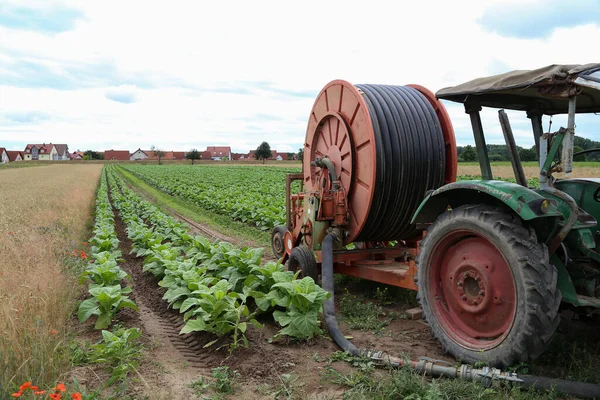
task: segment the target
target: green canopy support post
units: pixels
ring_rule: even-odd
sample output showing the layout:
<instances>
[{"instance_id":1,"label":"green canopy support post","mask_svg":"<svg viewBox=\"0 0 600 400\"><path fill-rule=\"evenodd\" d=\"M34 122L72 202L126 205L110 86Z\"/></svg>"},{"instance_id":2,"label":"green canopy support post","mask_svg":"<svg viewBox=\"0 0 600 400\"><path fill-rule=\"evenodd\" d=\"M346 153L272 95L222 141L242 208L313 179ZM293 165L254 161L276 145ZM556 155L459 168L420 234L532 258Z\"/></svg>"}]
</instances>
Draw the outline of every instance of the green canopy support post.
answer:
<instances>
[{"instance_id":1,"label":"green canopy support post","mask_svg":"<svg viewBox=\"0 0 600 400\"><path fill-rule=\"evenodd\" d=\"M493 177L483 130L480 114L482 108L481 106L467 103L465 106L466 113L470 115L471 123L473 131L482 177L485 180L492 180Z\"/></svg>"}]
</instances>

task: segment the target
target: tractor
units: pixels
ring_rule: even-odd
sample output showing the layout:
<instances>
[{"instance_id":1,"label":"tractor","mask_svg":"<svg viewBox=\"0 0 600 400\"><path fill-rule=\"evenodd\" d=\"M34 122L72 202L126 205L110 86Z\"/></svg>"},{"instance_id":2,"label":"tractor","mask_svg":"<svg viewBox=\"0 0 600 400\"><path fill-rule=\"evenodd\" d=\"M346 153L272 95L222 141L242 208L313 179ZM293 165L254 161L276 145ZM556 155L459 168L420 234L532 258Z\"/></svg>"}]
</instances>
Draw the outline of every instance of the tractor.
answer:
<instances>
[{"instance_id":1,"label":"tractor","mask_svg":"<svg viewBox=\"0 0 600 400\"><path fill-rule=\"evenodd\" d=\"M597 314L600 298L600 178L568 179L572 171L576 113L600 113L600 64L581 65L554 65L534 70L516 71L478 79L433 93L421 86L355 85L343 80L332 81L321 90L310 112L305 141L302 173L286 175L286 225L275 227L271 235L273 251L289 269L317 280L322 268L332 268L334 272L418 291L417 296L433 335L459 362L481 363L500 368L531 361L543 353L559 324L561 303L589 315ZM461 103L470 118L482 179L456 181L458 156L453 126L441 99ZM499 122L506 142L516 183L493 179L480 113L483 107L499 108ZM528 186L506 110L525 111L531 125L539 162L539 187ZM541 117L567 113L567 127L544 133ZM567 179L554 178L562 171ZM334 244L324 244L331 235Z\"/></svg>"}]
</instances>

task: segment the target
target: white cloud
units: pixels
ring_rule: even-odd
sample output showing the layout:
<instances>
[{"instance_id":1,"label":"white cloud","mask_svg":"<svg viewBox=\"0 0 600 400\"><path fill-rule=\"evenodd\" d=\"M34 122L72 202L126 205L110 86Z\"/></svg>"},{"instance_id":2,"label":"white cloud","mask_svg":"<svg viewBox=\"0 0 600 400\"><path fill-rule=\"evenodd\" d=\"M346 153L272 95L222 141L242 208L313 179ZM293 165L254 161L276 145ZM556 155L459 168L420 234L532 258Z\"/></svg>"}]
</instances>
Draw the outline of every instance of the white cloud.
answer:
<instances>
[{"instance_id":1,"label":"white cloud","mask_svg":"<svg viewBox=\"0 0 600 400\"><path fill-rule=\"evenodd\" d=\"M310 1L295 3L276 1L193 2L185 1L141 2L19 1L19 5L80 8L84 16L74 24L74 29L53 34L0 27L0 76L20 75L19 64L23 60L43 67L45 73L60 76L62 89L11 86L0 86L0 140L68 142L72 148L147 148L153 145L175 150L217 144L229 144L237 151L245 151L266 140L279 151L296 150L303 141L308 117L314 98L294 96L291 92L318 92L328 81L341 78L354 83L421 84L435 91L489 73L495 64L522 70L554 63L590 63L589 43L600 43L600 26L591 25L556 30L546 39L520 39L503 37L487 31L476 23L490 2L466 2L460 7L454 2ZM460 144L471 142L470 125L462 107L449 107ZM15 126L3 123L2 112L42 113L49 118ZM533 139L520 128L529 126L526 119L509 113L519 142L529 146ZM483 115L484 121L496 143L502 138L493 110ZM125 105L109 98L135 99Z\"/></svg>"}]
</instances>

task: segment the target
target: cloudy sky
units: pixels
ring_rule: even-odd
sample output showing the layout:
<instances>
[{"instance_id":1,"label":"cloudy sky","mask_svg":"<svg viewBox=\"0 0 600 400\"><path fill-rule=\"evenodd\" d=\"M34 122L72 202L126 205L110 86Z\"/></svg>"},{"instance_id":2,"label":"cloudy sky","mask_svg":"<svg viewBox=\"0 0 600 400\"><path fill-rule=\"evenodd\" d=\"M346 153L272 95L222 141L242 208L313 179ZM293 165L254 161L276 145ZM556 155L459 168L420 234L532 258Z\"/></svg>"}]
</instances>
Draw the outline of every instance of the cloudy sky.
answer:
<instances>
[{"instance_id":1,"label":"cloudy sky","mask_svg":"<svg viewBox=\"0 0 600 400\"><path fill-rule=\"evenodd\" d=\"M18 150L32 142L68 143L71 149L134 149L155 146L168 150L184 150L212 145L231 145L234 151L244 152L265 140L277 151L296 151L303 143L308 116L316 95L325 84L334 79L344 79L354 83L421 84L434 91L481 76L560 63L569 64L600 62L600 0L415 1L202 1L175 1L0 0L0 146ZM469 125L462 108L448 103L459 145L473 143ZM593 115L578 119L578 134L600 141L600 116ZM526 118L509 113L519 145L533 145ZM502 143L495 110L483 115L489 143ZM565 121L555 117L553 129Z\"/></svg>"}]
</instances>

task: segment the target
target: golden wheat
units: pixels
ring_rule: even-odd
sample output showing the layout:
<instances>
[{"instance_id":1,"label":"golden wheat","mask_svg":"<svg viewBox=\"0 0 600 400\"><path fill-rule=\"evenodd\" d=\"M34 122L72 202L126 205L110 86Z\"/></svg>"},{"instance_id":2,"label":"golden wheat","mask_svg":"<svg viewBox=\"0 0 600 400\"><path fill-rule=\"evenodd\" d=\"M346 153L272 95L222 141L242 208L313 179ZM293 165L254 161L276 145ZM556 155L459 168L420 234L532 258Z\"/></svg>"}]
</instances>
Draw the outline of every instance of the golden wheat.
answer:
<instances>
[{"instance_id":1,"label":"golden wheat","mask_svg":"<svg viewBox=\"0 0 600 400\"><path fill-rule=\"evenodd\" d=\"M65 350L68 325L78 291L74 274L65 268L65 261L68 253L81 246L90 224L90 215L102 165L55 165L35 168L28 168L0 171L0 397L4 398L11 387L33 379L37 385L52 384L69 368Z\"/></svg>"}]
</instances>

